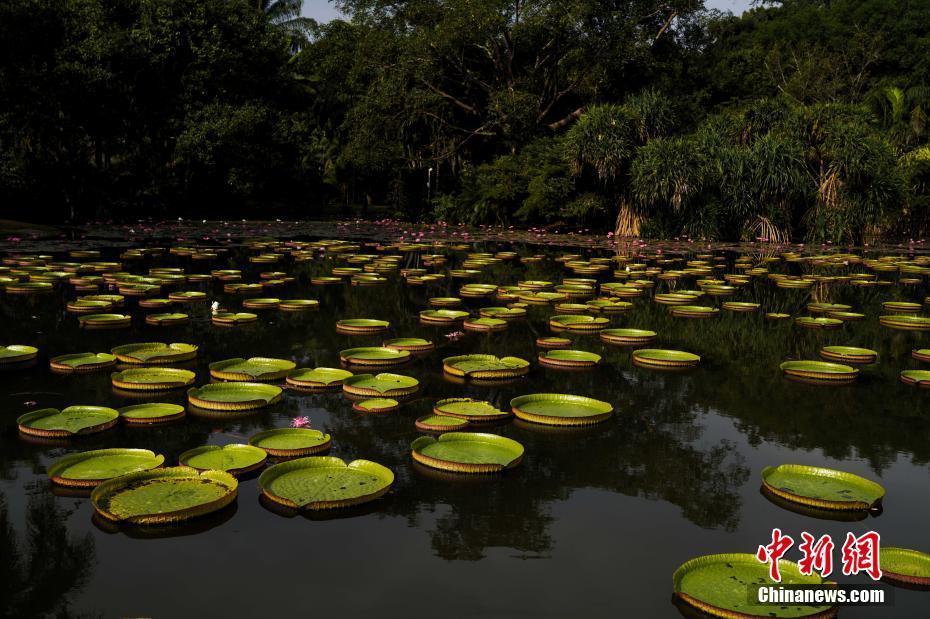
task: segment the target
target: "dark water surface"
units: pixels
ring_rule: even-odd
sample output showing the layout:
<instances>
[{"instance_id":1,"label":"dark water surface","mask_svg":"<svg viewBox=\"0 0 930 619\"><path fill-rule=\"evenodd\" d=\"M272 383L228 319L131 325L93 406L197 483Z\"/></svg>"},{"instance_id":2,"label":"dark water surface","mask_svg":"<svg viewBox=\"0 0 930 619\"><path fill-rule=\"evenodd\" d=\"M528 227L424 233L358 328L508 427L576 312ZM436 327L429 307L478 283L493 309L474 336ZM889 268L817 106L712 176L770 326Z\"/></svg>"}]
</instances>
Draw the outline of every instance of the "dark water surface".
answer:
<instances>
[{"instance_id":1,"label":"dark water surface","mask_svg":"<svg viewBox=\"0 0 930 619\"><path fill-rule=\"evenodd\" d=\"M679 374L633 368L629 349L604 345L594 336L573 336L577 348L602 354L605 364L590 372L559 372L534 365L530 377L504 387L462 386L442 378L442 357L477 352L536 359L535 337L548 334L549 308L530 307L528 320L513 322L505 333L467 335L455 343L443 337L452 328L423 327L416 318L430 296L456 296L460 280L427 287L406 286L396 274L382 287L312 287L308 276L327 274L337 262L321 258L305 264L249 265L245 249L234 249L228 259L194 265L174 255L126 265L137 274L152 266L183 266L200 273L216 268L242 268L246 281L257 281L259 271L285 270L299 281L269 296L320 299L321 311L305 315L261 311L259 324L226 330L209 323L209 304L188 306L192 324L164 329L143 324L146 311L127 300L135 321L131 330L83 331L63 307L71 292L32 298L0 295L0 343L40 346L40 359L34 368L0 373L4 421L0 438L0 487L6 507L0 533L0 583L6 616L27 617L58 613L108 617L301 616L676 617L670 577L679 564L694 556L720 552L754 552L778 526L791 535L832 533L839 547L847 531L878 530L884 544L930 551L928 473L930 426L926 393L899 383L898 371L917 366L910 349L930 346L930 336L879 327L880 301L890 298L923 301L924 286L877 288L838 287L819 292L816 300L848 303L869 317L836 331L813 332L753 315L725 313L711 321L675 319L649 299L635 300L635 311L611 318L612 324L657 330L657 347L686 350L703 356L700 368ZM292 359L301 367L337 366L340 349L381 343L382 337L347 337L334 332L336 319L361 317L391 320L391 336L420 336L436 340L438 350L395 372L416 376L424 387L419 397L394 413L379 416L356 413L341 395L287 395L283 404L245 419L225 422L192 417L160 428L118 428L62 446L37 446L18 436L14 419L30 408L90 404L121 407L138 401L112 391L108 372L60 376L48 371L48 357L73 352L103 352L118 344L143 341L188 342L201 346L195 363L199 384L209 381L208 362L234 357L265 356ZM299 414L334 436L333 456L375 460L397 474L393 492L363 510L325 519L280 515L260 502L256 478L241 480L237 505L215 516L163 531L106 531L93 523L90 499L65 496L50 486L44 467L67 452L104 447L139 447L161 452L172 466L181 452L200 445L243 442L261 429L286 426ZM490 430L518 440L527 447L523 466L493 479L451 478L413 466L408 446L419 434L412 423L442 397L471 396L508 410L511 397L534 392L572 393L610 401L617 414L604 424L577 432L557 432L514 422ZM852 523L817 519L780 508L759 494L761 469L779 463L821 464L879 480L887 492L883 514ZM777 367L788 358L816 359L818 348L831 343L877 349L881 359L849 387L810 386L785 380ZM765 310L803 314L812 293L777 289L767 279L753 280L733 300L758 300ZM529 265L510 263L492 266L476 281L511 285L522 279L560 280L573 275L552 259ZM896 588L893 608L843 608L841 617L927 617L930 594ZM225 307L237 310L240 301L213 284L204 288ZM449 251L451 267L459 264L466 253ZM181 392L148 401L185 401ZM472 309L498 301L465 302Z\"/></svg>"}]
</instances>

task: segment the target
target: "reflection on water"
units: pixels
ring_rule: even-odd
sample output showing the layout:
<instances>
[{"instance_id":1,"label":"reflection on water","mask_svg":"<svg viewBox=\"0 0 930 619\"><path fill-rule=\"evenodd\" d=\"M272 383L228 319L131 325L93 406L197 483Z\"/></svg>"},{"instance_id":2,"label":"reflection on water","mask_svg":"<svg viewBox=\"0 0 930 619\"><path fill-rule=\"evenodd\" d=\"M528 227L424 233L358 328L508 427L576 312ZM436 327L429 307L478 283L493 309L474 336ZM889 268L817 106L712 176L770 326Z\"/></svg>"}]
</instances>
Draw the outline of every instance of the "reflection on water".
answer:
<instances>
[{"instance_id":1,"label":"reflection on water","mask_svg":"<svg viewBox=\"0 0 930 619\"><path fill-rule=\"evenodd\" d=\"M96 563L94 539L88 534L76 535L69 532L67 522L75 508L65 508L44 491L31 494L27 499L25 514L25 534L17 535L5 496L0 492L0 592L2 616L12 618L35 617L70 617L89 616L82 613L75 613L71 607L73 595L79 592L92 575Z\"/></svg>"},{"instance_id":2,"label":"reflection on water","mask_svg":"<svg viewBox=\"0 0 930 619\"><path fill-rule=\"evenodd\" d=\"M184 306L193 320L187 325L160 328L144 325L144 312L129 300L133 328L119 331L82 331L62 300L0 297L0 342L39 345L42 356L34 368L0 372L0 401L6 414L0 437L0 485L11 503L3 511L3 560L4 584L22 617L67 611L70 598L80 600L79 608L114 615L186 616L192 610L142 587L147 578L189 591L178 565L196 564L199 580L223 588L301 587L320 595L319 610L358 614L372 610L414 611L417 601L441 603L464 589L487 592L494 602L465 595L461 615L530 612L537 616L564 616L575 597L555 595L570 572L584 576L577 594L592 600L588 614L605 617L627 609L642 616L673 616L668 600L671 573L692 554L753 550L771 527L894 527L894 545L928 547L917 515L901 507L930 509L925 492L930 451L930 426L924 394L896 382L899 370L917 365L909 357L910 348L927 345L928 336L885 330L874 319L888 295L922 301L925 288L777 290L766 280L750 283L733 300L756 300L768 311L801 314L810 300L846 303L873 318L833 332L807 331L757 315L722 312L717 320L670 318L666 307L638 298L631 313L611 317L611 325L653 329L660 335L653 346L688 350L704 357L696 370L670 373L633 368L629 348L604 345L594 336L563 334L578 348L603 355L603 365L586 373L539 369L535 339L548 335L549 308L533 306L503 333L470 333L457 340L444 337L452 328L423 326L416 318L431 296L456 296L458 280L425 287L404 286L395 274L384 287L311 286L310 277L328 274L335 261L319 258L307 263L275 265L298 279L275 297L320 299L321 311L305 314L260 311L258 323L228 330L210 325L208 303ZM260 500L255 476L242 480L237 505L195 525L155 535L105 531L93 525L89 500L50 491L43 470L50 461L74 450L121 446L153 449L173 465L181 452L200 445L243 442L259 430L284 426L303 414L334 437L333 456L379 461L396 472L396 486L387 498L350 512L298 518ZM208 381L207 362L233 357L266 356L293 359L300 367L337 366L339 350L401 336L432 338L438 348L393 371L419 378L423 389L396 412L380 416L356 412L339 393L311 394L292 391L276 407L238 418L191 415L176 423L147 427L122 427L74 441L37 444L19 438L12 420L27 409L82 404L126 405L143 401L184 402L184 393L140 396L112 390L107 372L57 376L46 369L49 355L102 350L133 341L191 342L201 346L198 360L183 365ZM617 412L608 422L586 429L558 430L515 421L488 428L525 444L527 457L519 468L491 479L459 477L412 464L408 444L419 435L412 423L442 397L473 397L508 410L511 397L532 392L568 392L610 401ZM835 466L877 478L889 488L885 515L862 523L820 521L785 510L759 495L759 470L783 461ZM879 364L865 368L857 384L829 389L785 381L777 367L787 358L813 359L824 344L863 346L879 351ZM535 362L530 376L498 385L453 382L442 376L441 358L468 353L515 355ZM276 595L260 609L236 595L215 596L199 591L193 606L219 613L300 612L299 600ZM570 273L550 260L528 265L506 264L491 266L478 281L511 284L523 279L559 281ZM192 265L184 258L165 255L157 264L203 272L222 267L242 269L247 282L269 267L249 264L246 251L233 247L228 260ZM335 320L362 317L388 319L393 327L385 338L336 334ZM210 284L203 288L224 307L238 311L241 301ZM257 567L246 576L224 569L236 557L248 557ZM349 590L340 575L351 572L370 580ZM157 263L146 261L128 267L139 274ZM500 303L465 300L468 309ZM457 268L465 252L455 252L448 267ZM420 266L418 255L410 255L406 266ZM6 515L26 512L25 523Z\"/></svg>"}]
</instances>

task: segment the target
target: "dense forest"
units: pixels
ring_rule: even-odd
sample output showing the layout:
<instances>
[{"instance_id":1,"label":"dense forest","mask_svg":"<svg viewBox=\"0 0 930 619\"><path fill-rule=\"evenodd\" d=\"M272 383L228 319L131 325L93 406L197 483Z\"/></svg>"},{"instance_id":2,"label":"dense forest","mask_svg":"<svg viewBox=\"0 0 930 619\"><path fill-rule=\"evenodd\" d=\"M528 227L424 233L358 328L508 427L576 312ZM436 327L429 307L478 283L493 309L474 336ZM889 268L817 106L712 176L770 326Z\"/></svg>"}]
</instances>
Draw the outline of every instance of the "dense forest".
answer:
<instances>
[{"instance_id":1,"label":"dense forest","mask_svg":"<svg viewBox=\"0 0 930 619\"><path fill-rule=\"evenodd\" d=\"M917 238L930 225L930 0L791 0L759 2L742 17L708 10L700 0L338 0L347 18L321 25L300 16L300 0L3 0L0 17L0 217L52 222L172 217L226 219L381 217L524 226L582 226L623 235L720 239L769 238L856 243L875 238Z\"/></svg>"}]
</instances>

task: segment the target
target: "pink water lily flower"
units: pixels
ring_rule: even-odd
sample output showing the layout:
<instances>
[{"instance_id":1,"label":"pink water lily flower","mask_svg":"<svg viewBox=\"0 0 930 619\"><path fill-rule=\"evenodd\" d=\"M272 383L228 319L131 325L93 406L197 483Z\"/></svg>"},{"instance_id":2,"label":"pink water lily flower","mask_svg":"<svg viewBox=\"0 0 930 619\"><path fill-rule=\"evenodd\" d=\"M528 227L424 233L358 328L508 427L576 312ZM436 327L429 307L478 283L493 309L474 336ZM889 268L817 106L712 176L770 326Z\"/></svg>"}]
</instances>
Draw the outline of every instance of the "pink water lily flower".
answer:
<instances>
[{"instance_id":1,"label":"pink water lily flower","mask_svg":"<svg viewBox=\"0 0 930 619\"><path fill-rule=\"evenodd\" d=\"M298 428L309 427L311 424L309 417L305 416L298 416L293 419L291 423L291 427Z\"/></svg>"}]
</instances>

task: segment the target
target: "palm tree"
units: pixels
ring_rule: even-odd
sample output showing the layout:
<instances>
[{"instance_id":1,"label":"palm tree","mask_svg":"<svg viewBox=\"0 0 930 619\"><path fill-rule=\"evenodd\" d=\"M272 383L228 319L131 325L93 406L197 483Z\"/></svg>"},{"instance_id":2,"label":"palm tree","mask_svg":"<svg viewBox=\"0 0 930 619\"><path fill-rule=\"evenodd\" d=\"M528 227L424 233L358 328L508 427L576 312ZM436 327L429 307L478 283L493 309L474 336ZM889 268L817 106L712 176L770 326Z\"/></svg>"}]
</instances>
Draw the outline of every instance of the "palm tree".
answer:
<instances>
[{"instance_id":1,"label":"palm tree","mask_svg":"<svg viewBox=\"0 0 930 619\"><path fill-rule=\"evenodd\" d=\"M290 40L292 51L297 52L306 44L310 35L316 24L315 20L301 15L304 0L256 0L258 9L264 13L270 23L286 34Z\"/></svg>"}]
</instances>

